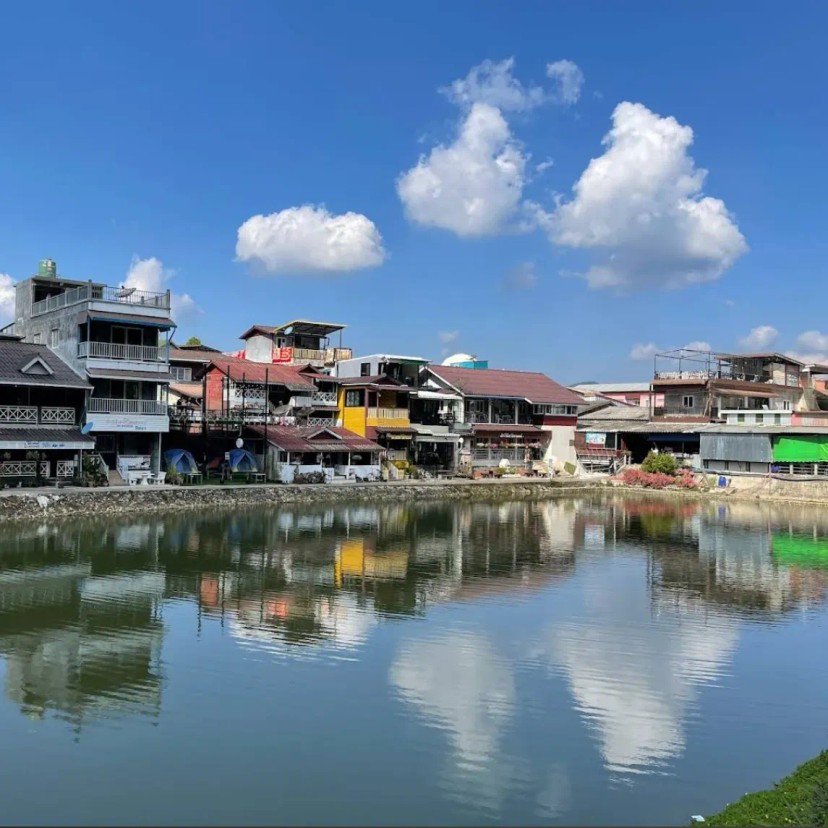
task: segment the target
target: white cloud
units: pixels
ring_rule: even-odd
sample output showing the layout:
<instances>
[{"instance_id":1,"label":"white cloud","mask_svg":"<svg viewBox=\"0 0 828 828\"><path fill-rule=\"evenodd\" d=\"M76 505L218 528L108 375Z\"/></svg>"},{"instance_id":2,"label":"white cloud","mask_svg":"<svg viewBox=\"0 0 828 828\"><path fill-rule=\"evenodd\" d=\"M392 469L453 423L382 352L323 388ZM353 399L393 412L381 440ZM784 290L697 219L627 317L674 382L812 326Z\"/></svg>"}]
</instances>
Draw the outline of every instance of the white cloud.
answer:
<instances>
[{"instance_id":1,"label":"white cloud","mask_svg":"<svg viewBox=\"0 0 828 828\"><path fill-rule=\"evenodd\" d=\"M541 174L554 166L554 160L549 157L542 162L541 162L536 165L535 168L536 173Z\"/></svg>"},{"instance_id":2,"label":"white cloud","mask_svg":"<svg viewBox=\"0 0 828 828\"><path fill-rule=\"evenodd\" d=\"M453 331L442 331L438 333L438 337L442 343L449 344L457 340L459 333L458 329Z\"/></svg>"},{"instance_id":3,"label":"white cloud","mask_svg":"<svg viewBox=\"0 0 828 828\"><path fill-rule=\"evenodd\" d=\"M547 76L555 82L556 88L554 98L557 102L568 105L575 104L579 100L584 82L584 74L577 64L569 60L563 59L547 65Z\"/></svg>"},{"instance_id":4,"label":"white cloud","mask_svg":"<svg viewBox=\"0 0 828 828\"><path fill-rule=\"evenodd\" d=\"M778 337L778 330L772 326L768 325L762 325L754 327L746 336L739 339L740 346L748 350L755 351L766 350L774 345Z\"/></svg>"},{"instance_id":5,"label":"white cloud","mask_svg":"<svg viewBox=\"0 0 828 828\"><path fill-rule=\"evenodd\" d=\"M689 342L683 346L683 349L688 350L709 352L713 349L709 342L701 340L695 340Z\"/></svg>"},{"instance_id":6,"label":"white cloud","mask_svg":"<svg viewBox=\"0 0 828 828\"><path fill-rule=\"evenodd\" d=\"M175 275L175 271L164 267L162 262L155 257L144 259L134 255L123 286L134 288L138 290L159 293L164 292L168 289L170 279ZM171 313L175 319L185 318L201 312L194 299L188 294L171 293Z\"/></svg>"},{"instance_id":7,"label":"white cloud","mask_svg":"<svg viewBox=\"0 0 828 828\"><path fill-rule=\"evenodd\" d=\"M519 264L512 268L506 273L501 281L501 289L514 292L530 290L536 286L537 282L537 276L535 272L535 266L533 262L527 261Z\"/></svg>"},{"instance_id":8,"label":"white cloud","mask_svg":"<svg viewBox=\"0 0 828 828\"><path fill-rule=\"evenodd\" d=\"M536 205L529 205L555 244L607 253L604 259L595 264L583 275L591 288L679 287L718 279L748 247L722 200L702 195L706 171L697 168L687 152L693 140L692 128L679 124L673 117L661 117L639 103L621 102L614 110L612 128L603 140L606 150L600 157L593 158L573 187L574 199L559 203L553 212L546 213Z\"/></svg>"},{"instance_id":9,"label":"white cloud","mask_svg":"<svg viewBox=\"0 0 828 828\"><path fill-rule=\"evenodd\" d=\"M4 273L0 273L0 326L4 325L10 322L14 319L15 307L15 284L10 275Z\"/></svg>"},{"instance_id":10,"label":"white cloud","mask_svg":"<svg viewBox=\"0 0 828 828\"><path fill-rule=\"evenodd\" d=\"M416 166L400 175L396 183L397 192L409 220L422 225L447 229L460 236L476 236L493 235L503 230L518 208L524 184L527 159L514 139L507 123L499 109L484 103L475 103L460 125L457 139L448 146L439 145L427 156L421 156Z\"/></svg>"},{"instance_id":11,"label":"white cloud","mask_svg":"<svg viewBox=\"0 0 828 828\"><path fill-rule=\"evenodd\" d=\"M381 236L375 224L364 215L353 212L337 215L331 214L321 205L302 205L266 215L255 215L246 220L237 230L236 256L238 260L256 264L269 273L307 273L311 272L334 273L374 267L382 264L386 257Z\"/></svg>"},{"instance_id":12,"label":"white cloud","mask_svg":"<svg viewBox=\"0 0 828 828\"><path fill-rule=\"evenodd\" d=\"M806 364L810 364L819 363L824 364L828 363L828 334L824 334L816 330L802 332L796 339L797 349L786 352L787 355Z\"/></svg>"},{"instance_id":13,"label":"white cloud","mask_svg":"<svg viewBox=\"0 0 828 828\"><path fill-rule=\"evenodd\" d=\"M646 360L651 359L661 350L654 341L647 343L638 343L634 345L629 353L629 358L635 360Z\"/></svg>"},{"instance_id":14,"label":"white cloud","mask_svg":"<svg viewBox=\"0 0 828 828\"><path fill-rule=\"evenodd\" d=\"M524 87L513 75L514 57L498 62L486 60L471 69L465 78L453 81L449 86L440 90L449 100L461 107L467 109L478 103L488 104L503 111L525 111L541 105L545 102L545 91L539 87Z\"/></svg>"}]
</instances>

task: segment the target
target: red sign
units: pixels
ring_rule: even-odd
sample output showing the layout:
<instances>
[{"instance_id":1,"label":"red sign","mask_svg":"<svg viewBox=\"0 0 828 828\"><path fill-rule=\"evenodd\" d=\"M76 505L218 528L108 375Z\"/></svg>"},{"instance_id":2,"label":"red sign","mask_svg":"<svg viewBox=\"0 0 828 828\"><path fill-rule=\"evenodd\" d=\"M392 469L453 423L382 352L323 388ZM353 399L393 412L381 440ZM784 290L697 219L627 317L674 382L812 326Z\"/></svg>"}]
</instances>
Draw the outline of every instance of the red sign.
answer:
<instances>
[{"instance_id":1,"label":"red sign","mask_svg":"<svg viewBox=\"0 0 828 828\"><path fill-rule=\"evenodd\" d=\"M293 354L293 349L290 347L282 347L278 348L274 348L272 354L272 363L288 363L292 362Z\"/></svg>"}]
</instances>

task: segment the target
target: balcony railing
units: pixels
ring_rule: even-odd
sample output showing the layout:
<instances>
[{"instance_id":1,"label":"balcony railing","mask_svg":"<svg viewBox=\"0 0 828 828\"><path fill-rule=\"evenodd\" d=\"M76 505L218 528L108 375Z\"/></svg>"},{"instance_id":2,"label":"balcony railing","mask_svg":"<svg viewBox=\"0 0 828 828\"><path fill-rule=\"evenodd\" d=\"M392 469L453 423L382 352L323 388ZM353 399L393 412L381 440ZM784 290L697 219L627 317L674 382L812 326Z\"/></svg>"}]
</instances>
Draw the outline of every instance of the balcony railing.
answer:
<instances>
[{"instance_id":1,"label":"balcony railing","mask_svg":"<svg viewBox=\"0 0 828 828\"><path fill-rule=\"evenodd\" d=\"M82 302L89 301L99 301L156 308L170 310L170 292L159 293L139 290L134 288L103 286L91 283L71 288L58 295L33 303L32 308L32 317Z\"/></svg>"},{"instance_id":2,"label":"balcony railing","mask_svg":"<svg viewBox=\"0 0 828 828\"><path fill-rule=\"evenodd\" d=\"M126 414L150 416L166 416L168 408L166 403L150 400L141 400L98 398L90 398L88 409L89 413L114 414Z\"/></svg>"},{"instance_id":3,"label":"balcony railing","mask_svg":"<svg viewBox=\"0 0 828 828\"><path fill-rule=\"evenodd\" d=\"M337 397L336 392L317 392L311 395L305 395L293 397L291 401L294 407L312 407L337 406Z\"/></svg>"},{"instance_id":4,"label":"balcony railing","mask_svg":"<svg viewBox=\"0 0 828 828\"><path fill-rule=\"evenodd\" d=\"M76 412L74 408L59 407L12 406L0 406L0 424L9 425L74 425L76 421Z\"/></svg>"},{"instance_id":5,"label":"balcony railing","mask_svg":"<svg viewBox=\"0 0 828 828\"><path fill-rule=\"evenodd\" d=\"M78 343L78 357L119 360L138 362L156 363L165 360L166 350L155 346L143 346L92 341Z\"/></svg>"},{"instance_id":6,"label":"balcony railing","mask_svg":"<svg viewBox=\"0 0 828 828\"><path fill-rule=\"evenodd\" d=\"M378 419L392 419L397 420L401 419L408 420L409 416L409 411L405 408L377 407L373 407L367 409L367 417Z\"/></svg>"}]
</instances>

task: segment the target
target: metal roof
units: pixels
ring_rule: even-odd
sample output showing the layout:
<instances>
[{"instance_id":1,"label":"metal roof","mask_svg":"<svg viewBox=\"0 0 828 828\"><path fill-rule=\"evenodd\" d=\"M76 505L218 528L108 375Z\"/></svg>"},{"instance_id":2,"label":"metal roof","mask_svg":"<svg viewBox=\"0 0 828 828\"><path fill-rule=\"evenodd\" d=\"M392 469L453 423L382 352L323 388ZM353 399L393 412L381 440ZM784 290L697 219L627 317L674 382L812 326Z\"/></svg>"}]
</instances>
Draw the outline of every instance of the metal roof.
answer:
<instances>
[{"instance_id":1,"label":"metal roof","mask_svg":"<svg viewBox=\"0 0 828 828\"><path fill-rule=\"evenodd\" d=\"M90 388L89 383L58 356L46 346L3 338L0 342L0 385L50 386L58 388L74 388L86 390ZM38 360L48 367L48 371L42 368L38 374L34 369Z\"/></svg>"},{"instance_id":2,"label":"metal roof","mask_svg":"<svg viewBox=\"0 0 828 828\"><path fill-rule=\"evenodd\" d=\"M79 428L67 429L63 428L35 427L27 426L23 427L0 428L0 447L5 448L13 447L4 444L57 443L66 444L60 448L75 449L88 449L95 444L94 438L82 434ZM31 446L36 449L42 446Z\"/></svg>"},{"instance_id":3,"label":"metal roof","mask_svg":"<svg viewBox=\"0 0 828 828\"><path fill-rule=\"evenodd\" d=\"M163 329L167 329L176 327L176 323L169 317L160 317L104 311L90 311L86 310L78 314L77 319L78 324L83 324L88 320L109 321L117 323L125 323L144 326L157 327Z\"/></svg>"},{"instance_id":4,"label":"metal roof","mask_svg":"<svg viewBox=\"0 0 828 828\"><path fill-rule=\"evenodd\" d=\"M268 443L284 451L299 452L337 452L348 451L352 452L363 451L377 452L382 451L382 447L364 437L340 427L294 426L268 426L266 430ZM250 430L263 437L266 429L262 426L248 426Z\"/></svg>"},{"instance_id":5,"label":"metal roof","mask_svg":"<svg viewBox=\"0 0 828 828\"><path fill-rule=\"evenodd\" d=\"M167 372L136 371L116 369L94 368L88 368L87 373L90 378L97 379L108 379L141 381L154 382L164 384L168 384L171 380L171 374Z\"/></svg>"},{"instance_id":6,"label":"metal roof","mask_svg":"<svg viewBox=\"0 0 828 828\"><path fill-rule=\"evenodd\" d=\"M650 392L650 382L622 382L620 383L588 383L570 386L575 391L583 394L587 394L591 392L604 393L645 392Z\"/></svg>"},{"instance_id":7,"label":"metal roof","mask_svg":"<svg viewBox=\"0 0 828 828\"><path fill-rule=\"evenodd\" d=\"M246 339L254 333L269 335L280 333L300 334L323 337L335 332L342 330L347 326L345 324L302 319L295 319L281 325L271 326L255 324L246 330L239 338Z\"/></svg>"}]
</instances>

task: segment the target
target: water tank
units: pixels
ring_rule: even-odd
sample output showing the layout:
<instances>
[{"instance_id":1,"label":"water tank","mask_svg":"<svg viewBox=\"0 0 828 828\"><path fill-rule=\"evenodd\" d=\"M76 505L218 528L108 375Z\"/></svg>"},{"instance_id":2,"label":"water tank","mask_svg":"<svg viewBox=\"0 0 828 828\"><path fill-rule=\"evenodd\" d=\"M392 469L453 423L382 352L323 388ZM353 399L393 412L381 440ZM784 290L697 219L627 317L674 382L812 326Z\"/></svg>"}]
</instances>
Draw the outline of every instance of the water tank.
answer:
<instances>
[{"instance_id":1,"label":"water tank","mask_svg":"<svg viewBox=\"0 0 828 828\"><path fill-rule=\"evenodd\" d=\"M484 360L478 360L476 356L462 353L458 353L446 358L442 363L444 366L472 368L488 368L488 361Z\"/></svg>"},{"instance_id":2,"label":"water tank","mask_svg":"<svg viewBox=\"0 0 828 828\"><path fill-rule=\"evenodd\" d=\"M38 264L38 276L46 278L56 278L56 264L54 260L47 258L43 258Z\"/></svg>"}]
</instances>

